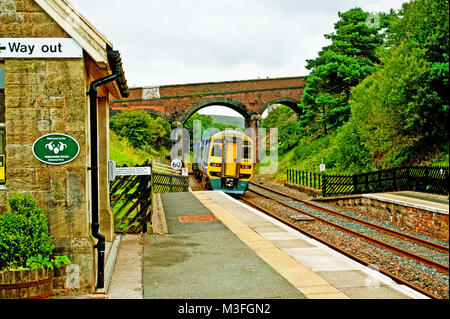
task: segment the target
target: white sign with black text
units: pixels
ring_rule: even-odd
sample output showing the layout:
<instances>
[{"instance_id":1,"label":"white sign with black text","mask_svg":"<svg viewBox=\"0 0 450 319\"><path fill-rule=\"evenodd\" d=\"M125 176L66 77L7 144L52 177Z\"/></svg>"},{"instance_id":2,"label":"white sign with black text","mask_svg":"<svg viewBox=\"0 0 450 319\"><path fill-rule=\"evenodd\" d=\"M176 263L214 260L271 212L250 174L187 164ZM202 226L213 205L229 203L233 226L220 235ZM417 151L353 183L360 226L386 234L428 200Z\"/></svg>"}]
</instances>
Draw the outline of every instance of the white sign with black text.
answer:
<instances>
[{"instance_id":1,"label":"white sign with black text","mask_svg":"<svg viewBox=\"0 0 450 319\"><path fill-rule=\"evenodd\" d=\"M74 39L70 38L0 38L0 59L5 58L82 58L83 54L83 50Z\"/></svg>"},{"instance_id":2,"label":"white sign with black text","mask_svg":"<svg viewBox=\"0 0 450 319\"><path fill-rule=\"evenodd\" d=\"M121 176L140 175L151 175L151 167L116 167L115 171L115 175L117 176Z\"/></svg>"}]
</instances>

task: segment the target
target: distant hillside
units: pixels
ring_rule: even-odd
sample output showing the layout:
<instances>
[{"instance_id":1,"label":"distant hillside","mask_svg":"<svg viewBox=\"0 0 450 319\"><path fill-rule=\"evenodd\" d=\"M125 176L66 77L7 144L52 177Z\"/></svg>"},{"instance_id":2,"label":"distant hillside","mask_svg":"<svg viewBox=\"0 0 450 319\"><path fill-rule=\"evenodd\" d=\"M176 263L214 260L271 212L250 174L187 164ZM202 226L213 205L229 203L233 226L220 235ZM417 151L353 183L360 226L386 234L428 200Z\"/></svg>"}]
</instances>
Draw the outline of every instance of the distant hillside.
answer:
<instances>
[{"instance_id":1,"label":"distant hillside","mask_svg":"<svg viewBox=\"0 0 450 319\"><path fill-rule=\"evenodd\" d=\"M243 117L239 117L222 115L209 115L213 120L215 122L224 123L222 124L227 124L239 127L243 129L245 129L245 120Z\"/></svg>"},{"instance_id":2,"label":"distant hillside","mask_svg":"<svg viewBox=\"0 0 450 319\"><path fill-rule=\"evenodd\" d=\"M144 161L149 160L154 160L158 159L159 162L168 155L169 152L152 150L149 152L133 147L126 139L118 137L114 132L115 131L110 130L110 150L109 159L115 161L117 166L124 166L122 165L132 166L141 165Z\"/></svg>"}]
</instances>

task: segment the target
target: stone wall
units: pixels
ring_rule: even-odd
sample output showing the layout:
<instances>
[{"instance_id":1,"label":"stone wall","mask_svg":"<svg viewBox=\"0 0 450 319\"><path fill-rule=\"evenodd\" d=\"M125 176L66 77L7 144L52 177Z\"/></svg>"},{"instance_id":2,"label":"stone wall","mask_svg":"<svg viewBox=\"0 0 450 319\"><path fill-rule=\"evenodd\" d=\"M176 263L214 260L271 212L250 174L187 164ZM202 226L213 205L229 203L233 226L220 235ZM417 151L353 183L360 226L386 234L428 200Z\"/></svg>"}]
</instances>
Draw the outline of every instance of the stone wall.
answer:
<instances>
[{"instance_id":1,"label":"stone wall","mask_svg":"<svg viewBox=\"0 0 450 319\"><path fill-rule=\"evenodd\" d=\"M50 232L55 238L56 254L67 254L74 264L80 267L80 290L92 291L94 283L94 262L93 241L90 235L87 186L87 160L88 150L87 127L88 120L87 107L85 59L6 59L4 63L5 73L6 141L6 185L4 190L0 190L0 206L7 207L6 198L15 191L32 193L36 198L39 206L45 207L49 220ZM69 37L65 31L58 25L32 0L1 0L0 37ZM32 144L41 136L50 133L62 133L70 135L77 140L81 148L78 157L71 162L63 165L47 165L36 159L32 152Z\"/></svg>"},{"instance_id":2,"label":"stone wall","mask_svg":"<svg viewBox=\"0 0 450 319\"><path fill-rule=\"evenodd\" d=\"M436 212L432 212L417 208L377 200L354 195L346 198L324 198L319 200L322 202L333 204L343 207L353 207L357 212L374 220L389 223L403 230L410 231L425 235L438 240L445 241L449 241L449 215Z\"/></svg>"}]
</instances>

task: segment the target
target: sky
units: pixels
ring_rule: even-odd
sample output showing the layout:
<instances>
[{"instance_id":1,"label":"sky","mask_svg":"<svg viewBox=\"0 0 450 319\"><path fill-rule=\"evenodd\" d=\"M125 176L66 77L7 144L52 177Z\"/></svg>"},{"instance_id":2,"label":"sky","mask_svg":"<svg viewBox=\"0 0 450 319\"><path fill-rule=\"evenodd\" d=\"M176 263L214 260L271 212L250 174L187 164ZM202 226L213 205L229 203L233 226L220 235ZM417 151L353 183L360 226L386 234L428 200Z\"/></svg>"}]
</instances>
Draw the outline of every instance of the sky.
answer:
<instances>
[{"instance_id":1,"label":"sky","mask_svg":"<svg viewBox=\"0 0 450 319\"><path fill-rule=\"evenodd\" d=\"M330 43L323 36L334 31L334 23L338 22L338 11L344 12L356 6L370 12L398 10L406 0L217 0L198 0L194 1L180 0L68 0L72 5L113 44L113 48L120 51L128 87L155 86L176 84L270 78L307 75L306 60L315 58L322 47Z\"/></svg>"}]
</instances>

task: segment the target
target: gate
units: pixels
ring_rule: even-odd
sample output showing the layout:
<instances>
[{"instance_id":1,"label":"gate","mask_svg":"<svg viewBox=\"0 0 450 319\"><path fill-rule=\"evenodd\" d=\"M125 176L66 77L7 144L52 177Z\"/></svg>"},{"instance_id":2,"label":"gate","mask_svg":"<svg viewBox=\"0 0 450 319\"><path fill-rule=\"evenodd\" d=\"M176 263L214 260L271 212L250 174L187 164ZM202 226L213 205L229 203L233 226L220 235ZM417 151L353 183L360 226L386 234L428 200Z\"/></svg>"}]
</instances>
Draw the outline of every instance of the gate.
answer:
<instances>
[{"instance_id":1,"label":"gate","mask_svg":"<svg viewBox=\"0 0 450 319\"><path fill-rule=\"evenodd\" d=\"M166 165L151 163L147 160L141 165L136 167L142 167L151 166L151 175L141 175L117 176L110 185L110 205L113 211L114 219L114 231L120 233L135 233L146 232L146 222L150 220L151 210L152 193L179 192L184 192L188 191L188 177L173 173L166 169L164 171L159 168Z\"/></svg>"}]
</instances>

